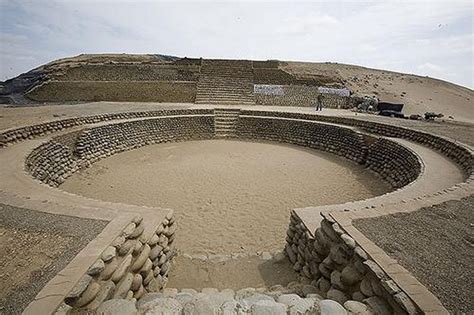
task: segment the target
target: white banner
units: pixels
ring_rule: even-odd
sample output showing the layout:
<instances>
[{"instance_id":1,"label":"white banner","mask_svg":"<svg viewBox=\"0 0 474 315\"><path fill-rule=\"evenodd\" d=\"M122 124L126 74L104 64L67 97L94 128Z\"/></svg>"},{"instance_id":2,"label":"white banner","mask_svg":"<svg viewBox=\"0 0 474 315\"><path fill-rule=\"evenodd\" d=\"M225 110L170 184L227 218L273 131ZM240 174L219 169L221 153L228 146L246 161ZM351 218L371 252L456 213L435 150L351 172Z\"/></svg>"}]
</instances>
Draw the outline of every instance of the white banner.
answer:
<instances>
[{"instance_id":1,"label":"white banner","mask_svg":"<svg viewBox=\"0 0 474 315\"><path fill-rule=\"evenodd\" d=\"M339 89L335 88L322 87L318 87L318 92L324 94L333 94L341 96L350 96L350 90L346 88Z\"/></svg>"},{"instance_id":2,"label":"white banner","mask_svg":"<svg viewBox=\"0 0 474 315\"><path fill-rule=\"evenodd\" d=\"M285 95L283 88L281 85L269 85L259 84L255 84L254 87L254 92L255 94L272 95L281 96Z\"/></svg>"}]
</instances>

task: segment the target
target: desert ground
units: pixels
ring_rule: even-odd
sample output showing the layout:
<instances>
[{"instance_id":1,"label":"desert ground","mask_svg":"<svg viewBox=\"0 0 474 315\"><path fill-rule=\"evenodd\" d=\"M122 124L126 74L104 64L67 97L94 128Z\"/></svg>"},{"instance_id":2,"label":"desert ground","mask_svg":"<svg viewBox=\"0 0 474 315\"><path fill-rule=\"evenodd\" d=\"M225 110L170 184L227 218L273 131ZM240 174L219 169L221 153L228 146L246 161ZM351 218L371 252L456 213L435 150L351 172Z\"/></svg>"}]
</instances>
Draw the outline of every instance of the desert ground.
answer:
<instances>
[{"instance_id":1,"label":"desert ground","mask_svg":"<svg viewBox=\"0 0 474 315\"><path fill-rule=\"evenodd\" d=\"M206 254L233 254L237 253L254 254L259 251L274 252L283 248L291 208L325 205L369 198L389 191L389 187L362 167L332 155L296 146L223 140L207 140L153 145L115 155L75 174L59 187L63 190L92 198L115 202L175 209L178 226L176 245L182 253L193 255Z\"/></svg>"},{"instance_id":2,"label":"desert ground","mask_svg":"<svg viewBox=\"0 0 474 315\"><path fill-rule=\"evenodd\" d=\"M405 104L403 112L407 114L423 114L427 112L443 113L447 119L450 115L455 120L474 123L474 93L471 89L444 81L432 78L383 70L372 69L359 66L334 63L316 63L288 62L283 69L300 77L310 77L316 73L337 79L354 92L361 95L376 95L381 101Z\"/></svg>"}]
</instances>

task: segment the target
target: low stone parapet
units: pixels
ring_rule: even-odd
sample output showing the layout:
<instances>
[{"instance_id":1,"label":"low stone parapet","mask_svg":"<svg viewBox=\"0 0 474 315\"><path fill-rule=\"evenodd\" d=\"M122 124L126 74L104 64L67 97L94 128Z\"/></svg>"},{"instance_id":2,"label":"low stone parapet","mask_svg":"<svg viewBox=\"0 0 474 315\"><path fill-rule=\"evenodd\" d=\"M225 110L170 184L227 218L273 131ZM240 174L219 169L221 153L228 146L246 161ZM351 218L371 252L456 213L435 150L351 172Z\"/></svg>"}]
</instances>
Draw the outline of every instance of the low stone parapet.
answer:
<instances>
[{"instance_id":1,"label":"low stone parapet","mask_svg":"<svg viewBox=\"0 0 474 315\"><path fill-rule=\"evenodd\" d=\"M56 187L63 183L68 177L81 168L87 167L102 158L124 151L151 144L172 141L177 141L207 139L214 138L214 124L212 116L195 116L169 117L139 120L101 126L89 129L79 133L68 134L60 136L43 144L31 152L26 159L25 168L31 173L33 177L51 186Z\"/></svg>"},{"instance_id":2,"label":"low stone parapet","mask_svg":"<svg viewBox=\"0 0 474 315\"><path fill-rule=\"evenodd\" d=\"M330 215L323 215L320 225L315 231L309 231L299 217L297 212L293 211L291 215L291 221L287 233L287 243L285 251L295 270L310 281L326 298L334 300L342 304L349 300L353 300L365 303L377 314L421 314L421 311L405 292L400 289L397 285L385 272L359 245L352 237L348 235Z\"/></svg>"},{"instance_id":3,"label":"low stone parapet","mask_svg":"<svg viewBox=\"0 0 474 315\"><path fill-rule=\"evenodd\" d=\"M186 109L182 110L168 110L146 111L137 111L117 113L103 114L58 120L39 124L6 130L0 133L0 147L4 147L11 144L28 139L32 139L38 137L65 130L72 127L90 124L94 124L106 121L115 120L120 120L141 118L180 115L208 115L213 113L213 109Z\"/></svg>"}]
</instances>

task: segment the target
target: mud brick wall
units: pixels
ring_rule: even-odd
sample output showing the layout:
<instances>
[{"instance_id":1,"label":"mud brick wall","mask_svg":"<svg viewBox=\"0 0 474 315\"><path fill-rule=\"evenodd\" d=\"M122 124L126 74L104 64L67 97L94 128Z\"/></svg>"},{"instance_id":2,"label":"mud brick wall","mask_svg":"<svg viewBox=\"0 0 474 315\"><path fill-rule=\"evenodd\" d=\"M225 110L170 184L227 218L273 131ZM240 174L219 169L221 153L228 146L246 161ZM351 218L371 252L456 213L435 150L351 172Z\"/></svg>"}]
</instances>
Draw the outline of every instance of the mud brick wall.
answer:
<instances>
[{"instance_id":1,"label":"mud brick wall","mask_svg":"<svg viewBox=\"0 0 474 315\"><path fill-rule=\"evenodd\" d=\"M41 136L60 131L77 126L102 122L112 120L130 119L152 117L156 117L176 115L206 115L213 114L213 109L187 109L185 110L169 110L147 111L102 114L82 117L72 118L43 123L35 125L11 129L0 133L0 147L4 147L9 144Z\"/></svg>"},{"instance_id":2,"label":"mud brick wall","mask_svg":"<svg viewBox=\"0 0 474 315\"><path fill-rule=\"evenodd\" d=\"M86 101L132 101L155 102L188 103L194 103L196 94L196 82L158 81L48 81L36 87L27 93L26 97L36 101L45 102Z\"/></svg>"},{"instance_id":3,"label":"mud brick wall","mask_svg":"<svg viewBox=\"0 0 474 315\"><path fill-rule=\"evenodd\" d=\"M65 296L64 303L74 309L78 313L93 312L104 302L110 299L139 299L146 293L157 292L163 289L167 284L172 259L176 254L174 243L176 223L171 209L166 217L149 238L144 233L144 222L141 216L137 216L132 220L89 268L87 272L70 292Z\"/></svg>"},{"instance_id":4,"label":"mud brick wall","mask_svg":"<svg viewBox=\"0 0 474 315\"><path fill-rule=\"evenodd\" d=\"M387 275L374 261L369 258L366 252L329 217L323 219L320 226L314 231L308 231L295 212L293 211L287 233L285 252L293 266L294 270L307 279L320 290L324 297L334 300L342 304L348 300L360 301L368 305L378 314L421 314L413 302Z\"/></svg>"}]
</instances>

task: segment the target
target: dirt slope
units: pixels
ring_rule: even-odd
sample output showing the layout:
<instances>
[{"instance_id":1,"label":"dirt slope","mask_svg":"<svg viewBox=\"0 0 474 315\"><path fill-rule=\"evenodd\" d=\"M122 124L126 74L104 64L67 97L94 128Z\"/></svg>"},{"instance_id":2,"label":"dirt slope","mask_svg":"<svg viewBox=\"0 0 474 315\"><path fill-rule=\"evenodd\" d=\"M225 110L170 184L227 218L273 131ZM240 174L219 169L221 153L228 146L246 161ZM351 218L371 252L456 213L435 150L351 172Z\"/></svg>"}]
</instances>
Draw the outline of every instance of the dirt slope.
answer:
<instances>
[{"instance_id":1,"label":"dirt slope","mask_svg":"<svg viewBox=\"0 0 474 315\"><path fill-rule=\"evenodd\" d=\"M404 112L408 114L422 114L428 111L439 112L443 113L446 117L451 116L456 120L474 122L474 91L470 89L441 80L413 75L381 70L372 69L359 66L333 63L284 62L280 62L280 67L300 80L317 80L323 77L328 82L327 86L343 84L357 94L366 95L377 95L381 101L405 103ZM83 54L78 56L56 60L5 82L0 82L0 97L3 103L13 102L16 98L20 100L23 92L47 80L60 77L66 69L84 64L148 64L182 62L190 59L181 59L177 57L160 55L98 54L91 55Z\"/></svg>"},{"instance_id":2,"label":"dirt slope","mask_svg":"<svg viewBox=\"0 0 474 315\"><path fill-rule=\"evenodd\" d=\"M333 63L316 63L288 62L282 65L283 69L299 77L309 77L313 74L318 73L337 78L343 81L346 87L359 94L377 95L381 101L401 103L405 104L403 111L407 114L422 114L427 111L442 112L446 117L450 115L457 120L474 122L474 91L470 89L444 81L432 78L381 70L372 69L359 66Z\"/></svg>"}]
</instances>

